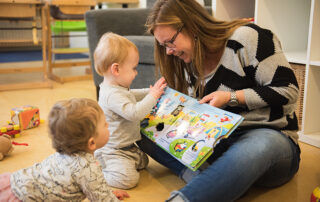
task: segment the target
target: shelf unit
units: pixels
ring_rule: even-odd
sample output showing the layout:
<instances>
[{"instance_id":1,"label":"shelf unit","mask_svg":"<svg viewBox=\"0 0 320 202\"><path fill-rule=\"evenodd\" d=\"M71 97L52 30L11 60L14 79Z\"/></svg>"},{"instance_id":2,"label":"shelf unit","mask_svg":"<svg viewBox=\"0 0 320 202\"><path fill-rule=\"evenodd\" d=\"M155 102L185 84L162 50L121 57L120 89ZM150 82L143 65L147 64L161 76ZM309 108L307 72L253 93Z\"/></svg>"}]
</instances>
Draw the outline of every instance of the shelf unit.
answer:
<instances>
[{"instance_id":1,"label":"shelf unit","mask_svg":"<svg viewBox=\"0 0 320 202\"><path fill-rule=\"evenodd\" d=\"M242 1L236 0L227 0L229 1L223 0L212 0L212 6L213 12L215 17L222 20L229 20L239 18L250 18L254 17L255 4L255 0L240 0Z\"/></svg>"},{"instance_id":2,"label":"shelf unit","mask_svg":"<svg viewBox=\"0 0 320 202\"><path fill-rule=\"evenodd\" d=\"M320 16L320 0L311 0L310 19L309 23L308 48L307 57L305 86L303 120L302 129L299 134L300 136L300 140L302 141L320 148L320 128L319 119L320 109L319 105L320 101L320 45L320 26L319 22Z\"/></svg>"},{"instance_id":3,"label":"shelf unit","mask_svg":"<svg viewBox=\"0 0 320 202\"><path fill-rule=\"evenodd\" d=\"M320 148L320 126L319 122L320 108L319 106L320 100L320 25L319 21L320 17L320 0L247 0L243 1L231 0L213 0L212 3L213 12L216 18L223 20L229 20L239 18L248 18L253 17L256 24L260 26L271 30L277 35L281 42L285 54L289 62L302 65L305 69L304 88L300 90L304 91L303 98L303 110L301 131L299 131L300 141L307 143Z\"/></svg>"},{"instance_id":4,"label":"shelf unit","mask_svg":"<svg viewBox=\"0 0 320 202\"><path fill-rule=\"evenodd\" d=\"M289 62L303 64L307 64L307 54L308 34L309 28L308 24L310 16L310 8L311 0L305 0L304 1L298 0L283 0L279 1L275 0L257 0L255 8L255 23L262 27L272 30L276 34L280 40L282 44L283 50L288 58Z\"/></svg>"},{"instance_id":5,"label":"shelf unit","mask_svg":"<svg viewBox=\"0 0 320 202\"><path fill-rule=\"evenodd\" d=\"M89 70L90 60L87 59L83 60L76 59L66 60L62 62L55 61L55 56L59 54L63 54L88 53L88 48L80 47L82 48L57 48L53 45L55 39L62 38L69 38L80 35L78 34L69 34L72 32L77 32L81 31L85 33L85 35L81 35L79 36L86 37L86 31L84 19L84 13L96 5L96 0L52 0L47 2L45 8L47 16L47 25L48 29L47 33L48 39L48 74L49 78L55 81L62 83L72 81L92 79L91 71L86 71ZM73 68L82 68L87 67L83 75L68 75L70 76L63 75L59 75L53 70L63 68L72 71ZM64 14L64 16L54 15L50 10L54 7L58 8L58 11ZM52 26L57 22L59 24L56 27L56 33ZM79 25L74 23L79 23L83 23ZM66 23L71 23L68 25L64 24Z\"/></svg>"},{"instance_id":6,"label":"shelf unit","mask_svg":"<svg viewBox=\"0 0 320 202\"><path fill-rule=\"evenodd\" d=\"M0 40L0 43L32 43L35 45L41 44L42 50L42 62L41 66L35 67L19 67L13 68L9 67L0 69L0 74L22 74L32 72L41 73L42 79L39 81L19 82L7 83L0 84L0 91L11 90L17 90L35 88L52 88L52 82L47 78L46 61L46 40L47 42L46 33L46 29L47 29L45 21L46 21L45 14L43 7L43 2L40 0L0 0L0 18L5 21L9 21L20 22L18 21L26 22L30 21L32 26L32 27L21 29L24 30L28 30L33 39L26 40L22 38L26 36L20 36L18 40L13 36L9 34L8 38ZM40 19L40 23L41 37L38 38L38 33L37 28L37 19ZM11 29L18 31L21 30L19 26ZM5 30L7 28L1 27ZM9 38L13 37L13 39Z\"/></svg>"}]
</instances>

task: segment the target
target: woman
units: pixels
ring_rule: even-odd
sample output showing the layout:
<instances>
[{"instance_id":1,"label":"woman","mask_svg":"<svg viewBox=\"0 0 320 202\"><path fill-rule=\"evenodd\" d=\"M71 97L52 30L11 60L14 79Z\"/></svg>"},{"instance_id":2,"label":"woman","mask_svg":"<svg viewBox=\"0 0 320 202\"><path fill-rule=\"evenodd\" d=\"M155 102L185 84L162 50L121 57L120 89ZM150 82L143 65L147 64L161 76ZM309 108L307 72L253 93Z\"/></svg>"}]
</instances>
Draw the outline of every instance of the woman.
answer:
<instances>
[{"instance_id":1,"label":"woman","mask_svg":"<svg viewBox=\"0 0 320 202\"><path fill-rule=\"evenodd\" d=\"M172 193L168 201L234 201L242 195L254 184L270 187L279 186L289 181L299 169L300 151L298 144L297 127L297 119L294 113L299 90L295 76L281 49L280 41L271 31L261 28L244 20L237 20L229 22L219 21L210 16L206 10L193 0L157 0L148 18L146 25L149 32L155 36L155 58L156 64L170 87L198 98L200 103L206 103L241 115L245 118L240 126L228 139L221 141L215 149L214 153L207 161L207 168L202 168L197 172L192 172L159 148L146 138L139 143L140 147L153 158L170 169L176 174L187 182L186 186L179 190Z\"/></svg>"}]
</instances>

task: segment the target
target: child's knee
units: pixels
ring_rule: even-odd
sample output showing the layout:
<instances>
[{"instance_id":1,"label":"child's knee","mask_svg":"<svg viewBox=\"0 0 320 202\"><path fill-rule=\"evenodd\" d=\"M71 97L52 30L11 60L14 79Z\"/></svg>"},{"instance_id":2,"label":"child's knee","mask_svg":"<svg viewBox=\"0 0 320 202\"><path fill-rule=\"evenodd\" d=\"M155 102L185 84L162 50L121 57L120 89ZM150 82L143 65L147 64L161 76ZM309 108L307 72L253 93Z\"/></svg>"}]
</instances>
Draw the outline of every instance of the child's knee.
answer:
<instances>
[{"instance_id":1,"label":"child's knee","mask_svg":"<svg viewBox=\"0 0 320 202\"><path fill-rule=\"evenodd\" d=\"M108 185L116 188L125 189L130 189L134 187L138 184L140 176L139 172L134 172L129 174L127 173L118 173L113 172L105 174L106 182L107 180Z\"/></svg>"}]
</instances>

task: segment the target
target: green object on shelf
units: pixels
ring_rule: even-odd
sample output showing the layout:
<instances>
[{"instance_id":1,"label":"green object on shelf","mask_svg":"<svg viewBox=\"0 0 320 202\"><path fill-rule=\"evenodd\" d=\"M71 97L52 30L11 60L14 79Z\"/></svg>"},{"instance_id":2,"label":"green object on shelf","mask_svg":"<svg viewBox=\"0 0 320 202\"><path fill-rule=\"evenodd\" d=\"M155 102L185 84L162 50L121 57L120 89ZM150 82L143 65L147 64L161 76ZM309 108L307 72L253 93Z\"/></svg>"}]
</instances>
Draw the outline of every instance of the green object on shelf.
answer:
<instances>
[{"instance_id":1,"label":"green object on shelf","mask_svg":"<svg viewBox=\"0 0 320 202\"><path fill-rule=\"evenodd\" d=\"M77 32L82 31L86 31L86 25L85 21L55 21L54 24L51 25L51 28L54 33L67 32L73 32L71 31Z\"/></svg>"}]
</instances>

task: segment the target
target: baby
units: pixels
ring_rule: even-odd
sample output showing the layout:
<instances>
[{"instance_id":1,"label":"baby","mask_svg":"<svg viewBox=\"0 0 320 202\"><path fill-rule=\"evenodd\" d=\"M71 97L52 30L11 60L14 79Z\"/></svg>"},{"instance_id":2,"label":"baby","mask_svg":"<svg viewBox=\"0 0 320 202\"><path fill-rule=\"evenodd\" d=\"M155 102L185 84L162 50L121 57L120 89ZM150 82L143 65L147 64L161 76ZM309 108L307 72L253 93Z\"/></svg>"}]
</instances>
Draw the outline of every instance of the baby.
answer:
<instances>
[{"instance_id":1,"label":"baby","mask_svg":"<svg viewBox=\"0 0 320 202\"><path fill-rule=\"evenodd\" d=\"M123 189L129 189L137 185L140 176L138 171L147 167L148 161L147 156L136 146L136 142L141 140L140 129L140 121L151 111L157 100L164 92L166 85L164 78L160 78L154 85L149 88L143 89L130 89L130 85L137 75L137 67L139 60L139 54L136 46L130 41L123 37L113 33L106 33L101 38L94 53L94 59L96 72L105 78L100 85L99 100L99 104L102 108L106 116L106 119L109 124L110 140L104 147L95 152L95 157L100 161L103 171L107 183L111 186Z\"/></svg>"},{"instance_id":2,"label":"baby","mask_svg":"<svg viewBox=\"0 0 320 202\"><path fill-rule=\"evenodd\" d=\"M105 180L100 166L93 155L94 151L105 145L108 141L109 137L108 124L106 123L104 113L96 101L84 98L75 98L70 100L59 101L52 108L49 115L49 132L52 140L52 144L57 152L47 158L43 161L27 168L19 170L11 174L7 173L0 175L0 201L81 201L87 197L90 201L118 201L129 195L126 192L121 190L113 191L109 188Z\"/></svg>"}]
</instances>

